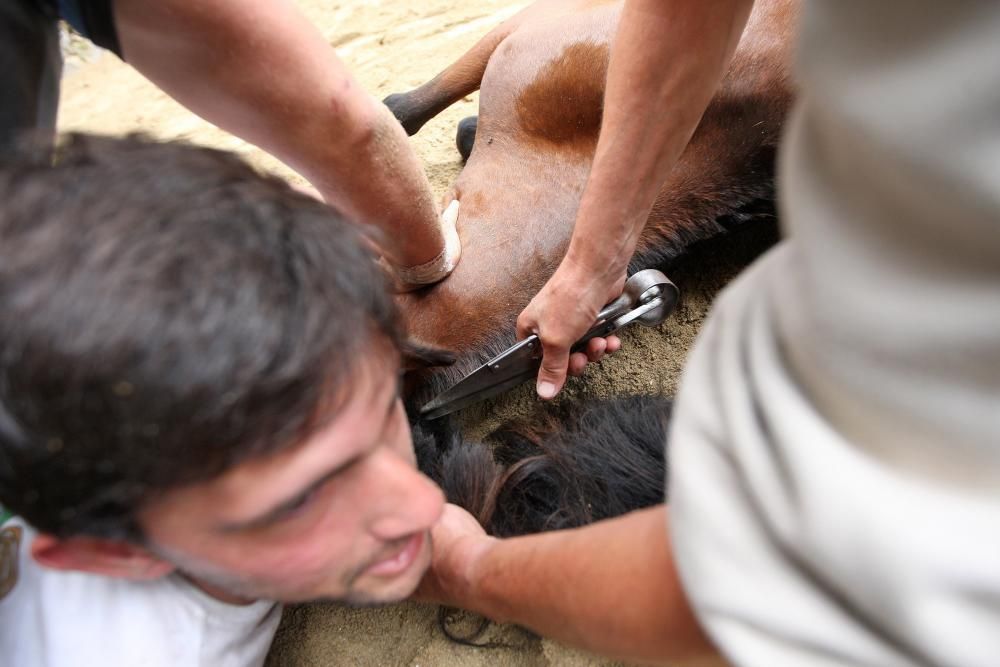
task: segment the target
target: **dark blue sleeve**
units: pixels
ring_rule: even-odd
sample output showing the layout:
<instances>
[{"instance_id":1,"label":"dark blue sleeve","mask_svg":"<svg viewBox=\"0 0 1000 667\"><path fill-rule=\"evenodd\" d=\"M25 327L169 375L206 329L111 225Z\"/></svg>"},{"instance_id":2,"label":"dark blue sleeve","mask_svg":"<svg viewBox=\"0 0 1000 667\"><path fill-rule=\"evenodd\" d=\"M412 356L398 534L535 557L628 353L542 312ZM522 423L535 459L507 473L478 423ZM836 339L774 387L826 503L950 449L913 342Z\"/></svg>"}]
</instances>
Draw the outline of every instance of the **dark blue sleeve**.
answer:
<instances>
[{"instance_id":1,"label":"dark blue sleeve","mask_svg":"<svg viewBox=\"0 0 1000 667\"><path fill-rule=\"evenodd\" d=\"M60 53L56 14L53 6L38 0L0 0L0 155L10 150L24 133L54 133L62 62Z\"/></svg>"},{"instance_id":2,"label":"dark blue sleeve","mask_svg":"<svg viewBox=\"0 0 1000 667\"><path fill-rule=\"evenodd\" d=\"M113 15L113 0L49 0L54 3L61 17L75 29L95 44L113 52L122 59L122 54Z\"/></svg>"}]
</instances>

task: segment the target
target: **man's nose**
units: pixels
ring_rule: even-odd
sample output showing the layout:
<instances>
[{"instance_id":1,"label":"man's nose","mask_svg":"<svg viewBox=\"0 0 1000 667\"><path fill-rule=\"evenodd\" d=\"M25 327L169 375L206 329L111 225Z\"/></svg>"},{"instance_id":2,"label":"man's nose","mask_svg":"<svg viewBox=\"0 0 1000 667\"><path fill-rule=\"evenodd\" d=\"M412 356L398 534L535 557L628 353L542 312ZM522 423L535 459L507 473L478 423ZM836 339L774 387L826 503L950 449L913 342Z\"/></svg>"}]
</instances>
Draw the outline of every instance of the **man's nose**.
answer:
<instances>
[{"instance_id":1,"label":"man's nose","mask_svg":"<svg viewBox=\"0 0 1000 667\"><path fill-rule=\"evenodd\" d=\"M374 500L370 529L379 538L385 540L397 539L418 532L430 529L441 515L444 504L444 495L440 488L416 469L411 461L394 451L385 450L377 453L370 469Z\"/></svg>"}]
</instances>

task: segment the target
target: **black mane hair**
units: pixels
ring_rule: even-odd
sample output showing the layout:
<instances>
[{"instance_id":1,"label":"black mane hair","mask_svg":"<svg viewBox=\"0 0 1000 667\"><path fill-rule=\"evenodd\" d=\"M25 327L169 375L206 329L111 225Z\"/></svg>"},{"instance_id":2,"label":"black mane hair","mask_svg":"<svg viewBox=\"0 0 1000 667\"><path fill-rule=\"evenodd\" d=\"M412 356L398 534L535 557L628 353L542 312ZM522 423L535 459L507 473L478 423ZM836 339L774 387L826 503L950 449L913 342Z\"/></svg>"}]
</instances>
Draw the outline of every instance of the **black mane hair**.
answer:
<instances>
[{"instance_id":1,"label":"black mane hair","mask_svg":"<svg viewBox=\"0 0 1000 667\"><path fill-rule=\"evenodd\" d=\"M467 509L491 535L505 537L577 527L664 502L667 467L665 453L671 401L663 396L630 396L591 402L564 404L535 419L506 423L481 442L464 441L450 418L414 422L413 430L418 466L444 489L448 501ZM505 644L480 639L491 622L483 617L468 627L468 616L442 606L437 613L438 627L452 642L482 648L499 648Z\"/></svg>"},{"instance_id":2,"label":"black mane hair","mask_svg":"<svg viewBox=\"0 0 1000 667\"><path fill-rule=\"evenodd\" d=\"M633 396L566 405L532 422L509 422L479 442L466 442L445 422L417 423L413 430L420 468L443 488L449 501L468 509L491 534L503 537L576 527L660 503L664 500L666 472L665 449L671 401L661 396Z\"/></svg>"}]
</instances>

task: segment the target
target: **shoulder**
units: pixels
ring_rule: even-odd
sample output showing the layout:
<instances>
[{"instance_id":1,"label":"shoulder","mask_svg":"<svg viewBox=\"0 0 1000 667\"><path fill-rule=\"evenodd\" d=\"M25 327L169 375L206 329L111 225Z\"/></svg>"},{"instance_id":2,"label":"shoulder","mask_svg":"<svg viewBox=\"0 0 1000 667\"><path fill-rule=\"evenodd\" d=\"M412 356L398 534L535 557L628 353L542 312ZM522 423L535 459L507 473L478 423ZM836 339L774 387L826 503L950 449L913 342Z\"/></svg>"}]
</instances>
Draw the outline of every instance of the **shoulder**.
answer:
<instances>
[{"instance_id":1,"label":"shoulder","mask_svg":"<svg viewBox=\"0 0 1000 667\"><path fill-rule=\"evenodd\" d=\"M16 516L0 523L0 648L0 664L101 664L107 667L146 664L154 667L180 664L199 665L198 652L203 641L204 619L186 605L181 594L165 582L140 583L80 573L57 571L40 566L31 557L31 543L37 533Z\"/></svg>"}]
</instances>

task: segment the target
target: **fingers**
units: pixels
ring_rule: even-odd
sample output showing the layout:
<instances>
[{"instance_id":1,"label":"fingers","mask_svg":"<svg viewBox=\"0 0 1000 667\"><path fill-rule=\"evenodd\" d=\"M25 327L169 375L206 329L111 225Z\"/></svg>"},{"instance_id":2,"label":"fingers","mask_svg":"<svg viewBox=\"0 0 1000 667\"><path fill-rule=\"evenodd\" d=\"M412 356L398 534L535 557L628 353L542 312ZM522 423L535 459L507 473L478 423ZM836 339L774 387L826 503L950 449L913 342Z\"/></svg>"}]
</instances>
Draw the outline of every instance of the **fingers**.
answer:
<instances>
[{"instance_id":1,"label":"fingers","mask_svg":"<svg viewBox=\"0 0 1000 667\"><path fill-rule=\"evenodd\" d=\"M608 344L604 338L595 338L588 341L584 351L571 354L570 356L568 374L574 376L579 376L584 373L588 363L597 363L603 358Z\"/></svg>"},{"instance_id":2,"label":"fingers","mask_svg":"<svg viewBox=\"0 0 1000 667\"><path fill-rule=\"evenodd\" d=\"M598 362L603 357L607 347L607 339L598 337L590 340L586 347L586 356L590 362Z\"/></svg>"},{"instance_id":3,"label":"fingers","mask_svg":"<svg viewBox=\"0 0 1000 667\"><path fill-rule=\"evenodd\" d=\"M607 354L611 354L617 351L621 346L621 342L618 337L613 335L606 338L596 338L589 340L585 352L577 352L570 355L569 366L569 375L574 376L581 376L585 371L588 364L600 362Z\"/></svg>"},{"instance_id":4,"label":"fingers","mask_svg":"<svg viewBox=\"0 0 1000 667\"><path fill-rule=\"evenodd\" d=\"M471 514L456 505L447 503L431 532L432 561L413 597L420 600L448 604L454 604L463 598L463 588L470 579L469 571L495 542L496 538L490 537Z\"/></svg>"},{"instance_id":5,"label":"fingers","mask_svg":"<svg viewBox=\"0 0 1000 667\"><path fill-rule=\"evenodd\" d=\"M540 337L543 350L543 360L537 379L536 390L540 398L548 400L554 397L563 388L567 375L581 376L585 371L588 364L600 362L606 355L616 352L621 346L621 340L616 336L592 338L581 352L570 353L570 344L542 333ZM521 340L538 331L538 323L533 302L522 312L517 321L517 338Z\"/></svg>"},{"instance_id":6,"label":"fingers","mask_svg":"<svg viewBox=\"0 0 1000 667\"><path fill-rule=\"evenodd\" d=\"M571 354L571 347L593 324L602 305L604 289L596 290L573 273L562 273L560 268L518 317L516 327L518 341L534 334L538 335L542 349L542 359L535 388L540 398L551 399L563 388L568 374L579 375L583 373L587 364L599 362L606 354L614 352L620 348L621 342L616 336L590 339L581 351Z\"/></svg>"},{"instance_id":7,"label":"fingers","mask_svg":"<svg viewBox=\"0 0 1000 667\"><path fill-rule=\"evenodd\" d=\"M532 334L539 333L543 354L541 365L537 378L536 391L540 398L548 400L554 397L561 389L565 381L570 361L570 349L571 342L567 343L540 332L538 311L545 311L544 305L540 306L539 301L544 302L544 289L542 294L536 296L519 316L516 323L517 339L522 340Z\"/></svg>"},{"instance_id":8,"label":"fingers","mask_svg":"<svg viewBox=\"0 0 1000 667\"><path fill-rule=\"evenodd\" d=\"M570 359L569 345L557 343L546 343L543 338L543 358L537 379L536 390L540 398L547 400L553 398L562 388L565 382Z\"/></svg>"},{"instance_id":9,"label":"fingers","mask_svg":"<svg viewBox=\"0 0 1000 667\"><path fill-rule=\"evenodd\" d=\"M588 356L584 353L578 352L570 355L568 373L569 375L577 377L581 376L585 371L588 361Z\"/></svg>"}]
</instances>

